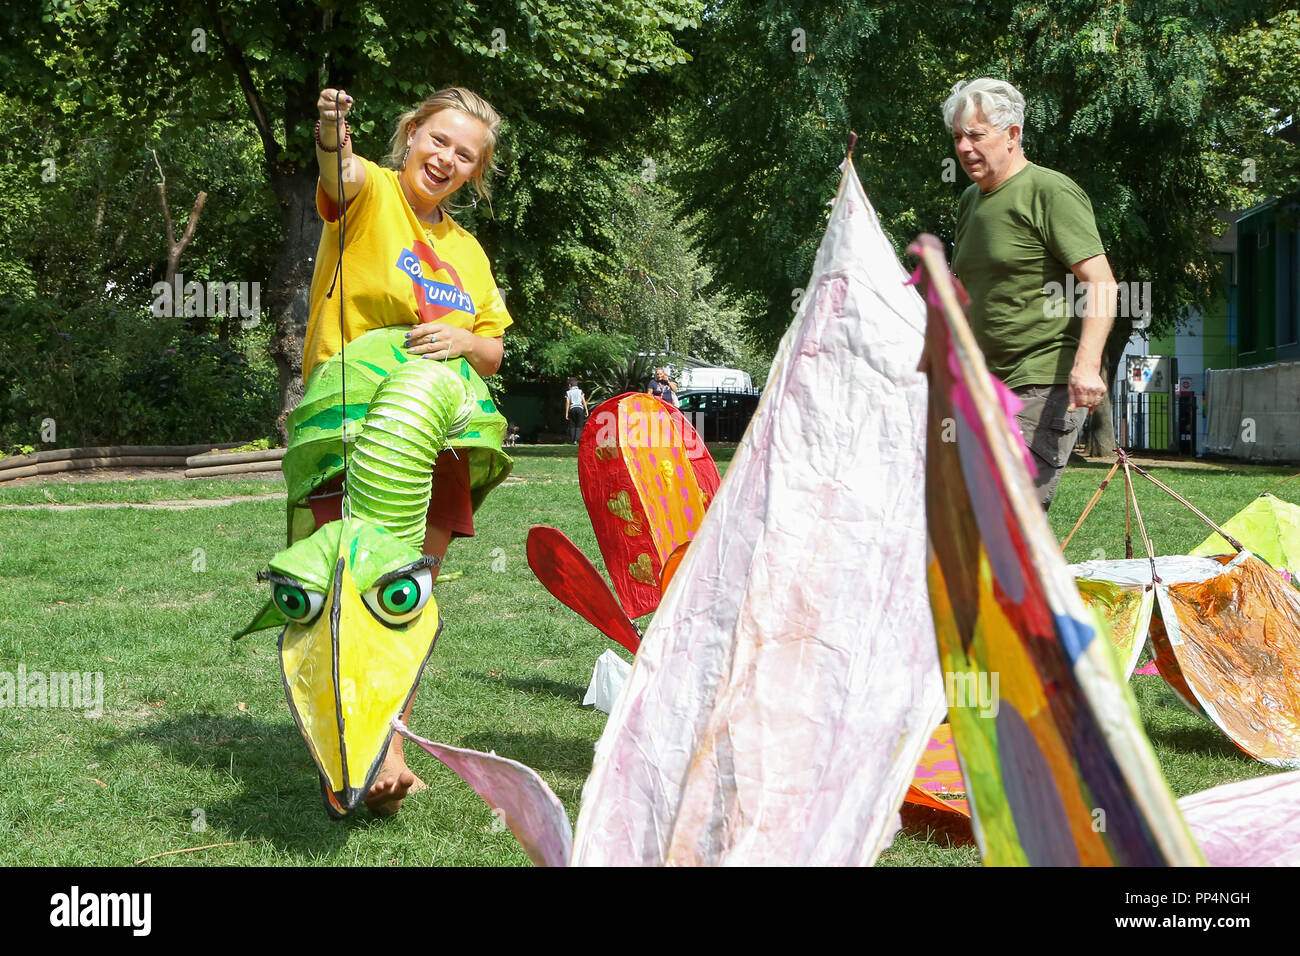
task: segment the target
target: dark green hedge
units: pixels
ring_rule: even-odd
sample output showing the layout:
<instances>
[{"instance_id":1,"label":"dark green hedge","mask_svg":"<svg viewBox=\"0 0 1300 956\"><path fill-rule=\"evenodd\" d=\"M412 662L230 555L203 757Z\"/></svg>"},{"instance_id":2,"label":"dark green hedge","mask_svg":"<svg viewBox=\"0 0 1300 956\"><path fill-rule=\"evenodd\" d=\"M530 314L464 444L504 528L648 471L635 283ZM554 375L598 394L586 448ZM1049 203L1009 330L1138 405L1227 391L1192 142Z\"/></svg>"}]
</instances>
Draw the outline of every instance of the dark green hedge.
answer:
<instances>
[{"instance_id":1,"label":"dark green hedge","mask_svg":"<svg viewBox=\"0 0 1300 956\"><path fill-rule=\"evenodd\" d=\"M252 368L240 349L211 335L188 330L180 319L153 317L149 312L103 301L66 308L53 301L0 298L0 451L31 445L37 449L132 444L181 444L245 440L271 434L279 410L276 378L271 368ZM54 419L56 441L42 442L42 421Z\"/></svg>"}]
</instances>

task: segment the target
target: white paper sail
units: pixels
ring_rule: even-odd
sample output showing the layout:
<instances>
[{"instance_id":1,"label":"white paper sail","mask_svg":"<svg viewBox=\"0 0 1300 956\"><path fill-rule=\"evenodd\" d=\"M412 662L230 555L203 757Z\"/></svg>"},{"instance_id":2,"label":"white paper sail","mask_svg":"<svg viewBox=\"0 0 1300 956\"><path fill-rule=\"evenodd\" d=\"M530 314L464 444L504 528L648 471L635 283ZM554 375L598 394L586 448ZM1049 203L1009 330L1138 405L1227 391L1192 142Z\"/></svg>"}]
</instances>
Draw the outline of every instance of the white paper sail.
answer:
<instances>
[{"instance_id":1,"label":"white paper sail","mask_svg":"<svg viewBox=\"0 0 1300 956\"><path fill-rule=\"evenodd\" d=\"M924 447L927 384L918 370L926 314L848 163L802 306L778 349L761 403L708 514L654 619L597 749L575 834L574 863L584 865L869 865L892 838L901 802L927 740L945 710L926 582Z\"/></svg>"},{"instance_id":2,"label":"white paper sail","mask_svg":"<svg viewBox=\"0 0 1300 956\"><path fill-rule=\"evenodd\" d=\"M1300 866L1300 770L1226 784L1179 799L1178 805L1186 822L1210 865L1218 867Z\"/></svg>"}]
</instances>

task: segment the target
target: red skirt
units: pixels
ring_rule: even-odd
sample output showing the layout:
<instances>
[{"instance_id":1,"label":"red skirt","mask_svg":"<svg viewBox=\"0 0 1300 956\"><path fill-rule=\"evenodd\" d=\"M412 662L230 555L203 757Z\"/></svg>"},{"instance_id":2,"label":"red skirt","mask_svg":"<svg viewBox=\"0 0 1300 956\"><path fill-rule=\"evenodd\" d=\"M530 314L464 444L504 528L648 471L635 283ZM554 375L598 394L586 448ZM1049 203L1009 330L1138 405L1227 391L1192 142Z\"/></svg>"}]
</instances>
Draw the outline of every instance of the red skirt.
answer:
<instances>
[{"instance_id":1,"label":"red skirt","mask_svg":"<svg viewBox=\"0 0 1300 956\"><path fill-rule=\"evenodd\" d=\"M467 450L462 448L457 456L449 448L438 455L432 473L432 494L425 527L449 529L453 538L474 536L474 527ZM310 494L307 500L318 528L331 521L340 520L343 484L343 476L339 475Z\"/></svg>"}]
</instances>

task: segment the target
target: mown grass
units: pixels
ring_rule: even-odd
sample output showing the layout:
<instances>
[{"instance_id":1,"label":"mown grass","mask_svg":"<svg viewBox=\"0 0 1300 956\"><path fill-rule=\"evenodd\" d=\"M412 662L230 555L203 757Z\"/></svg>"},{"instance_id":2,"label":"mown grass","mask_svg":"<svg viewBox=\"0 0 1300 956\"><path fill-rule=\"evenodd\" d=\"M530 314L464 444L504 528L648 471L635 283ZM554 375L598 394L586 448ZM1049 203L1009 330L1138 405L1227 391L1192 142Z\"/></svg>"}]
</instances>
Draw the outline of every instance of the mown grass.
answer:
<instances>
[{"instance_id":1,"label":"mown grass","mask_svg":"<svg viewBox=\"0 0 1300 956\"><path fill-rule=\"evenodd\" d=\"M4 787L0 794L0 864L121 865L169 850L231 842L239 845L165 857L150 865L527 864L526 857L480 799L448 770L408 744L411 766L431 785L391 820L377 821L364 812L341 824L329 821L321 807L316 773L284 703L273 631L230 642L266 598L252 577L282 545L283 500L271 499L180 511L118 509L0 510L0 670L103 672L105 713L98 720L62 709L0 709L0 750L5 756ZM523 556L527 528L536 523L557 526L599 563L595 541L579 495L574 457L518 455L515 480L494 491L478 516L479 535L453 545L446 569L464 573L435 591L446 622L416 701L411 727L427 737L510 756L536 768L576 819L580 793L605 716L580 704L595 658L613 645L552 598L534 579ZM1268 772L1181 705L1159 678L1138 678L1132 683L1146 726L1175 794ZM24 503L47 488L62 504L273 493L283 482L232 479L212 482L165 481L46 485L0 491L0 504ZM1222 520L1286 471L1242 468L1233 473L1159 469L1157 475ZM1152 489L1139 491L1148 527L1162 552L1185 551L1205 536L1196 518ZM1122 489L1112 487L1069 551L1079 561L1099 549L1122 557ZM979 862L975 851L901 834L880 862L886 865L970 865ZM1076 466L1067 472L1051 518L1059 537L1066 532L1105 471Z\"/></svg>"},{"instance_id":2,"label":"mown grass","mask_svg":"<svg viewBox=\"0 0 1300 956\"><path fill-rule=\"evenodd\" d=\"M48 482L36 484L0 485L0 505L35 505L50 504L69 505L118 502L143 503L161 500L212 499L233 496L253 496L285 493L285 484L281 474L272 473L263 478L208 479L169 479L157 478L115 481Z\"/></svg>"}]
</instances>

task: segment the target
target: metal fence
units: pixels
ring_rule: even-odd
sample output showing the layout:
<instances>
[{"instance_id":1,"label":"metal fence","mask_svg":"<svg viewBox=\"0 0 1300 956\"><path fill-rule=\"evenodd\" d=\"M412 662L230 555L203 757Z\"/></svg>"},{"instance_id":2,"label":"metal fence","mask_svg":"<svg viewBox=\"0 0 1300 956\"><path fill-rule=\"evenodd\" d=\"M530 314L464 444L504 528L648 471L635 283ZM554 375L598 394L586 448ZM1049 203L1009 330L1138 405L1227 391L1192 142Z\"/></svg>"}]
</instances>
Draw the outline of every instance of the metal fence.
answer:
<instances>
[{"instance_id":1,"label":"metal fence","mask_svg":"<svg viewBox=\"0 0 1300 956\"><path fill-rule=\"evenodd\" d=\"M1131 451L1194 451L1194 403L1178 400L1184 397L1177 393L1177 359L1166 356L1131 356L1125 374L1119 383L1119 396L1114 405L1114 428L1120 446ZM1178 419L1186 417L1189 408L1193 417L1189 428ZM1190 448L1184 448L1183 435L1193 443Z\"/></svg>"}]
</instances>

